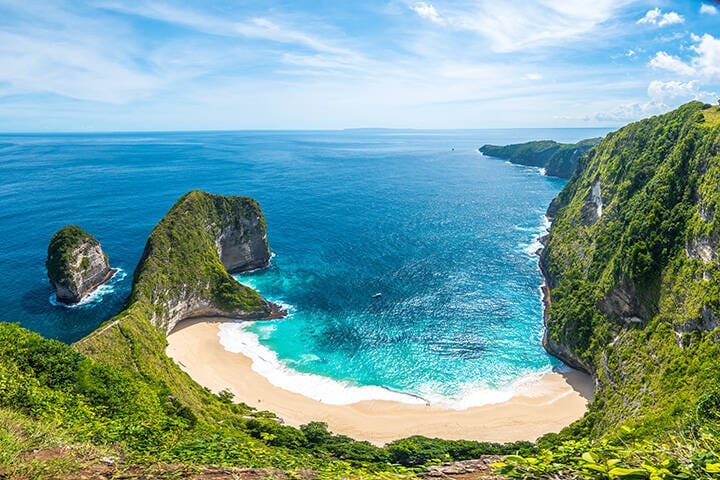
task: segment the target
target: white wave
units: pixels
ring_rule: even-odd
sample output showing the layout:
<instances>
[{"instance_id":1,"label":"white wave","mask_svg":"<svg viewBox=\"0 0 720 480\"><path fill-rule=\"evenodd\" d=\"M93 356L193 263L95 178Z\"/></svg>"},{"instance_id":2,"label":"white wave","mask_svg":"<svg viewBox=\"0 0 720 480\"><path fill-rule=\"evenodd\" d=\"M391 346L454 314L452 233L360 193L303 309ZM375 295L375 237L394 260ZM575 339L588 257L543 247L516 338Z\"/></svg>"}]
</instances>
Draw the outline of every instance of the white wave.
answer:
<instances>
[{"instance_id":1,"label":"white wave","mask_svg":"<svg viewBox=\"0 0 720 480\"><path fill-rule=\"evenodd\" d=\"M547 392L540 386L540 381L544 376L552 371L552 366L539 371L527 374L512 381L509 385L499 388L495 388L481 384L465 384L458 395L450 397L435 394L431 392L421 393L422 397L426 398L432 406L456 410L464 410L470 408L506 402L517 396L538 397L543 395Z\"/></svg>"},{"instance_id":2,"label":"white wave","mask_svg":"<svg viewBox=\"0 0 720 480\"><path fill-rule=\"evenodd\" d=\"M82 298L80 302L70 305L58 301L54 291L49 297L50 305L68 308L74 308L83 307L96 304L102 301L103 297L114 292L115 290L115 286L127 276L127 274L122 268L117 268L117 270L111 279L99 286Z\"/></svg>"},{"instance_id":3,"label":"white wave","mask_svg":"<svg viewBox=\"0 0 720 480\"><path fill-rule=\"evenodd\" d=\"M540 175L542 176L546 176L547 172L548 171L544 168L540 168L539 171Z\"/></svg>"},{"instance_id":4,"label":"white wave","mask_svg":"<svg viewBox=\"0 0 720 480\"><path fill-rule=\"evenodd\" d=\"M538 250L544 247L540 240L540 238L550 232L551 222L544 213L541 217L542 225L530 228L528 227L522 227L516 226L515 228L520 231L526 232L530 232L533 234L531 240L527 243L521 243L518 247L526 254L531 257L535 258Z\"/></svg>"},{"instance_id":5,"label":"white wave","mask_svg":"<svg viewBox=\"0 0 720 480\"><path fill-rule=\"evenodd\" d=\"M279 306L283 310L287 311L289 316L295 311L295 307L281 299L268 296L264 295L261 291L262 289L259 283L255 281L252 277L246 276L242 274L237 274L232 276L239 283L258 292L267 300Z\"/></svg>"},{"instance_id":6,"label":"white wave","mask_svg":"<svg viewBox=\"0 0 720 480\"><path fill-rule=\"evenodd\" d=\"M392 391L386 388L377 386L357 386L344 381L340 381L314 374L301 373L286 366L283 362L279 360L275 352L260 344L258 336L247 330L248 322L221 323L219 335L221 345L228 351L245 355L252 360L252 369L267 379L274 385L289 391L300 394L324 403L334 405L345 405L367 400L384 400L415 404L425 404L424 400L413 395Z\"/></svg>"},{"instance_id":7,"label":"white wave","mask_svg":"<svg viewBox=\"0 0 720 480\"><path fill-rule=\"evenodd\" d=\"M249 322L221 323L219 334L220 344L229 352L242 354L251 359L253 370L264 377L275 386L330 405L348 405L362 401L377 400L393 401L407 404L424 405L456 410L463 410L474 407L505 402L518 395L534 397L547 393L538 385L541 378L551 371L551 367L519 378L505 387L498 388L477 384L467 384L456 397L443 396L432 391L431 387L418 393L402 392L379 386L360 386L315 374L303 373L293 369L280 360L274 352L260 343L257 335L247 330ZM318 357L312 354L305 354L298 363L314 362Z\"/></svg>"}]
</instances>

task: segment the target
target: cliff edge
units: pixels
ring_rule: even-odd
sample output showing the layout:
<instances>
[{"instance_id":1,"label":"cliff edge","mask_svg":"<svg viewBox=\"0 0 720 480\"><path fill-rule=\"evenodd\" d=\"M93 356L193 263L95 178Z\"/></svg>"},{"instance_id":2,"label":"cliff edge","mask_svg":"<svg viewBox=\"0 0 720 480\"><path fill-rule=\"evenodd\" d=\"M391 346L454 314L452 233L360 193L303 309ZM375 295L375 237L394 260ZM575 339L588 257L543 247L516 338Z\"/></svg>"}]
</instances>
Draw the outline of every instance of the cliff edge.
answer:
<instances>
[{"instance_id":1,"label":"cliff edge","mask_svg":"<svg viewBox=\"0 0 720 480\"><path fill-rule=\"evenodd\" d=\"M74 304L80 302L84 296L111 278L116 270L110 268L108 258L97 239L76 225L67 225L56 232L52 237L48 247L48 253L46 263L48 277L55 291L57 300L67 304Z\"/></svg>"},{"instance_id":2,"label":"cliff edge","mask_svg":"<svg viewBox=\"0 0 720 480\"><path fill-rule=\"evenodd\" d=\"M165 355L166 335L182 320L193 317L208 316L251 320L279 318L286 314L279 307L267 301L256 292L233 279L230 273L267 267L270 257L264 216L257 202L250 197L222 196L194 190L181 197L152 231L134 274L133 287L127 302L127 308L75 344L76 348L89 357L140 373L167 386L175 398L196 410L202 410L200 388Z\"/></svg>"},{"instance_id":3,"label":"cliff edge","mask_svg":"<svg viewBox=\"0 0 720 480\"><path fill-rule=\"evenodd\" d=\"M720 108L693 101L669 113L637 122L609 134L580 160L577 170L547 211L554 222L540 257L540 267L546 279L545 348L569 364L592 374L598 386L596 399L581 424L598 435L628 420L649 430L689 422L688 410L716 386L720 348L718 321L720 317L720 222L715 220L720 204Z\"/></svg>"}]
</instances>

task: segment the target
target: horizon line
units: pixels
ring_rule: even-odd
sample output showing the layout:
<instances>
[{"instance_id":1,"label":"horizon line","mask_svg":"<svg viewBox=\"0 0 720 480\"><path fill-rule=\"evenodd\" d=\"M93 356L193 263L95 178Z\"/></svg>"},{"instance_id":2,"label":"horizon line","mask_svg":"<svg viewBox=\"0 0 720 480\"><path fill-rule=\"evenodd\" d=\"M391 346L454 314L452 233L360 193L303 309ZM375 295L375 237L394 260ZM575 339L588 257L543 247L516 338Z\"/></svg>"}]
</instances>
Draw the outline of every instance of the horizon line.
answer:
<instances>
[{"instance_id":1,"label":"horizon line","mask_svg":"<svg viewBox=\"0 0 720 480\"><path fill-rule=\"evenodd\" d=\"M390 132L397 131L432 132L467 131L510 130L599 130L603 129L612 130L621 128L621 124L613 126L577 127L479 127L457 128L428 128L396 127L363 127L312 129L190 129L168 130L92 130L60 131L0 131L0 136L15 135L77 135L100 134L145 134L150 133L159 134L182 133L221 133L244 132L271 133L294 132L342 132L383 131Z\"/></svg>"}]
</instances>

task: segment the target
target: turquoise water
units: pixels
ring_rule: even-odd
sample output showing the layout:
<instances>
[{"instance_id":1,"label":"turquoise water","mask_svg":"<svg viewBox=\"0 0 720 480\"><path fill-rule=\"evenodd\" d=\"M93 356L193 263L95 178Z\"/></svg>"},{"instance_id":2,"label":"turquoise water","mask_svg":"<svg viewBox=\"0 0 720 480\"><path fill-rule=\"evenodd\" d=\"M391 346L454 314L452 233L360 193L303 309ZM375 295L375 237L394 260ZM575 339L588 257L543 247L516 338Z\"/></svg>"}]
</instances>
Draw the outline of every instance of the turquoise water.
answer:
<instances>
[{"instance_id":1,"label":"turquoise water","mask_svg":"<svg viewBox=\"0 0 720 480\"><path fill-rule=\"evenodd\" d=\"M250 195L258 199L266 215L273 258L270 269L237 277L269 298L288 305L292 314L284 320L225 327L221 339L228 348L243 351L256 359L256 367L276 383L309 392L327 401L337 401L339 388L371 386L388 388L457 404L478 404L522 378L560 365L541 348L542 321L535 239L544 230L543 211L565 182L541 175L538 169L518 166L479 155L476 148L485 143L507 143L546 138L569 142L606 133L595 129L551 130L276 132L226 132L0 136L0 266L0 316L51 337L70 342L83 336L121 309L148 233L179 196L193 188L231 195ZM53 305L44 267L47 243L53 232L67 223L77 223L100 239L113 264L125 272L87 304L73 308ZM358 389L357 395L376 396L378 389Z\"/></svg>"}]
</instances>

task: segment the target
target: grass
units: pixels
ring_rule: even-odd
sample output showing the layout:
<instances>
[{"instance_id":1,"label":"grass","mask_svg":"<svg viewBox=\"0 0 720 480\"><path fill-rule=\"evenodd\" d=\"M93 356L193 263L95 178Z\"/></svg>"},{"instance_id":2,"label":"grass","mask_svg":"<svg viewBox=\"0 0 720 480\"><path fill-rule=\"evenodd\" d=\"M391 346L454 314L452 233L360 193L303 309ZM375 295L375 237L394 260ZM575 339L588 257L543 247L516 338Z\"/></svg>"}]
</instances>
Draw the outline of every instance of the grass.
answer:
<instances>
[{"instance_id":1,"label":"grass","mask_svg":"<svg viewBox=\"0 0 720 480\"><path fill-rule=\"evenodd\" d=\"M720 106L714 106L703 111L703 113L706 125L711 126L715 126L720 125Z\"/></svg>"}]
</instances>

